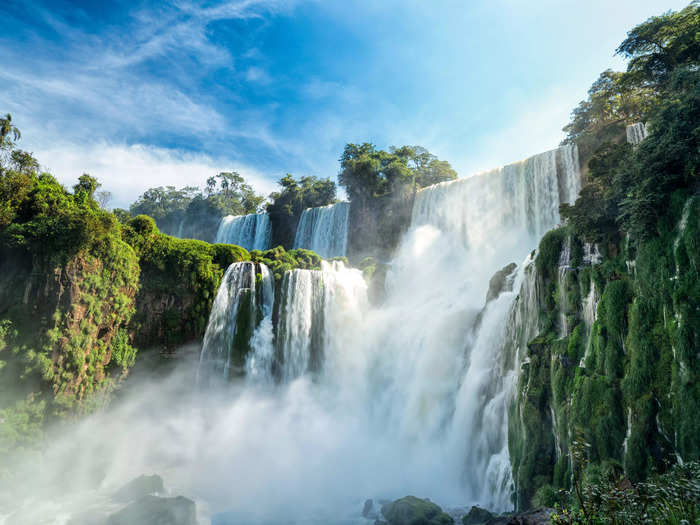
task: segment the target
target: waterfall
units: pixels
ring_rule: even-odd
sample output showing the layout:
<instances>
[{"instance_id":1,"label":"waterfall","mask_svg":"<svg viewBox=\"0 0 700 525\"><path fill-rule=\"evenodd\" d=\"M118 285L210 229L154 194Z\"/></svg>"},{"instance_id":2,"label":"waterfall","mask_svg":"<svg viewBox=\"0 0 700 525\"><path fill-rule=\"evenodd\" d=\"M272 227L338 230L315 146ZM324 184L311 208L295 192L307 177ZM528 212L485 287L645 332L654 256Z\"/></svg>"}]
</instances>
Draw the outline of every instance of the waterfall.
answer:
<instances>
[{"instance_id":1,"label":"waterfall","mask_svg":"<svg viewBox=\"0 0 700 525\"><path fill-rule=\"evenodd\" d=\"M262 319L271 317L274 297L271 273L265 265L259 265L260 283L256 276L256 264L251 262L232 263L225 272L213 303L204 338L201 352L198 377L201 384L221 379L227 380L242 371L254 331Z\"/></svg>"},{"instance_id":2,"label":"waterfall","mask_svg":"<svg viewBox=\"0 0 700 525\"><path fill-rule=\"evenodd\" d=\"M558 209L561 203L573 203L581 186L578 151L575 145L568 145L480 175L433 185L418 192L413 212L413 226L427 223L458 232L464 244L485 247L491 252L511 253L519 245L535 246L542 235L560 222Z\"/></svg>"},{"instance_id":3,"label":"waterfall","mask_svg":"<svg viewBox=\"0 0 700 525\"><path fill-rule=\"evenodd\" d=\"M241 298L258 296L252 263L240 263L239 276L230 268L216 298L202 353L202 362L217 362L216 374L224 375L235 366L246 367L246 384L239 398L231 401L237 436L252 435L254 448L246 448L244 436L218 449L210 466L256 481L225 495L228 507L247 509L249 498L264 498L267 522L276 522L293 508L306 523L300 504L306 502L332 517L348 511L359 497L394 498L414 493L428 495L442 505L480 504L496 511L511 510L513 483L508 445L509 414L527 344L539 331L539 287L533 253L542 234L559 223L558 204L575 199L580 183L576 148L569 145L474 177L428 187L417 194L410 228L402 237L386 277L386 294L381 305L369 304L363 275L337 261L322 263L322 269L285 271L277 293L277 319L274 331L269 310L258 308L258 325L238 321L254 308ZM489 295L488 284L495 271L514 261L525 261L504 280L513 284ZM246 358L241 364L240 351L228 351L240 327L245 328ZM265 523L257 508L239 518L241 522ZM324 212L309 211L307 221L333 211L326 207ZM304 479L303 491L296 489L298 479Z\"/></svg>"},{"instance_id":4,"label":"waterfall","mask_svg":"<svg viewBox=\"0 0 700 525\"><path fill-rule=\"evenodd\" d=\"M567 272L570 270L571 248L572 239L568 235L562 247L558 264L558 278L557 285L558 299L559 335L560 338L566 337L569 331L567 317L569 307L567 298L566 279Z\"/></svg>"},{"instance_id":5,"label":"waterfall","mask_svg":"<svg viewBox=\"0 0 700 525\"><path fill-rule=\"evenodd\" d=\"M627 142L631 144L636 145L640 143L648 136L648 132L646 124L640 122L626 126L626 132Z\"/></svg>"},{"instance_id":6,"label":"waterfall","mask_svg":"<svg viewBox=\"0 0 700 525\"><path fill-rule=\"evenodd\" d=\"M222 243L238 245L248 250L265 250L269 248L271 236L271 224L268 214L247 214L249 215L235 216L229 215L222 218L219 224L215 239L215 243Z\"/></svg>"},{"instance_id":7,"label":"waterfall","mask_svg":"<svg viewBox=\"0 0 700 525\"><path fill-rule=\"evenodd\" d=\"M281 378L288 382L310 371L317 372L321 370L326 351L333 346L334 339L343 327L339 325L338 314L349 316L345 321L358 321L367 303L367 288L361 273L357 270L345 268L342 262L336 261L329 263L322 261L321 271L309 270L294 270L286 273L282 282L278 343L281 366Z\"/></svg>"},{"instance_id":8,"label":"waterfall","mask_svg":"<svg viewBox=\"0 0 700 525\"><path fill-rule=\"evenodd\" d=\"M331 205L307 209L302 212L297 229L293 248L302 248L312 250L324 258L346 256L348 227L349 203L345 202L341 202Z\"/></svg>"}]
</instances>

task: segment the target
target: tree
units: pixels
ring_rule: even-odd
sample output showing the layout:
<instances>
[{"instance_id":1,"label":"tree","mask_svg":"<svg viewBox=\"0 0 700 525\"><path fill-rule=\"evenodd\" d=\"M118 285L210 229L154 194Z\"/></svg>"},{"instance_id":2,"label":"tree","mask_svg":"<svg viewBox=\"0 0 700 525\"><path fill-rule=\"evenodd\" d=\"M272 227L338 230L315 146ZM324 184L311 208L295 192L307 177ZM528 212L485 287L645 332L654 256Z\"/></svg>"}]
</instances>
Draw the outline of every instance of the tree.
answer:
<instances>
[{"instance_id":1,"label":"tree","mask_svg":"<svg viewBox=\"0 0 700 525\"><path fill-rule=\"evenodd\" d=\"M312 176L304 176L297 181L291 174L287 174L278 181L283 190L269 194L270 203L266 206L272 224L273 236L272 242L273 246L281 245L288 249L292 248L298 222L302 212L307 208L323 206L336 202L336 184L328 178L322 179Z\"/></svg>"},{"instance_id":2,"label":"tree","mask_svg":"<svg viewBox=\"0 0 700 525\"><path fill-rule=\"evenodd\" d=\"M103 191L96 192L96 199L99 204L101 208L106 209L108 205L112 198L112 193L108 191Z\"/></svg>"},{"instance_id":3,"label":"tree","mask_svg":"<svg viewBox=\"0 0 700 525\"><path fill-rule=\"evenodd\" d=\"M686 8L678 12L668 12L660 16L653 17L632 29L616 51L620 55L629 60L628 67L628 75L639 85L661 86L670 80L673 71L683 67L696 67L700 54L700 1L694 0Z\"/></svg>"},{"instance_id":4,"label":"tree","mask_svg":"<svg viewBox=\"0 0 700 525\"><path fill-rule=\"evenodd\" d=\"M102 185L93 177L86 173L79 176L78 183L73 187L75 195L76 194L83 192L91 198L93 198L96 190Z\"/></svg>"},{"instance_id":5,"label":"tree","mask_svg":"<svg viewBox=\"0 0 700 525\"><path fill-rule=\"evenodd\" d=\"M0 118L0 147L7 144L12 145L12 138L15 142L21 138L21 134L18 128L12 124L12 116L8 113L4 118Z\"/></svg>"},{"instance_id":6,"label":"tree","mask_svg":"<svg viewBox=\"0 0 700 525\"><path fill-rule=\"evenodd\" d=\"M341 172L339 176L339 184L345 187L350 201L364 201L394 195L404 195L416 189L447 180L455 179L457 175L448 162L440 160L423 147L413 146L392 147L389 152L378 150L373 144L364 143L360 145L347 144L341 157Z\"/></svg>"}]
</instances>

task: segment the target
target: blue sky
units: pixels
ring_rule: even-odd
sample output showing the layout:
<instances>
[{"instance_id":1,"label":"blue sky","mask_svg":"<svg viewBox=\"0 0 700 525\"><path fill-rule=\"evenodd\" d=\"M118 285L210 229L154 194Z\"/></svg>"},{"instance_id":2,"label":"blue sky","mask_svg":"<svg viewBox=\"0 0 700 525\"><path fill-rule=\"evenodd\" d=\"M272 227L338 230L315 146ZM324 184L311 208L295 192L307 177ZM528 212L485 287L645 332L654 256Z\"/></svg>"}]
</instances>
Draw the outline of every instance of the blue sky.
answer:
<instances>
[{"instance_id":1,"label":"blue sky","mask_svg":"<svg viewBox=\"0 0 700 525\"><path fill-rule=\"evenodd\" d=\"M202 185L207 177L219 171L236 169L266 195L284 173L335 177L344 143L370 141L381 147L418 143L452 164L463 177L557 146L570 112L603 69L625 67L613 51L631 27L652 15L687 6L687 1L657 0L342 0L319 1L287 0L179 0L171 2L107 1L42 2L6 0L0 4L0 113L10 112L24 135L20 146L35 153L43 166L69 185L84 171L97 176L114 195L113 206L126 206L146 188L159 185Z\"/></svg>"}]
</instances>

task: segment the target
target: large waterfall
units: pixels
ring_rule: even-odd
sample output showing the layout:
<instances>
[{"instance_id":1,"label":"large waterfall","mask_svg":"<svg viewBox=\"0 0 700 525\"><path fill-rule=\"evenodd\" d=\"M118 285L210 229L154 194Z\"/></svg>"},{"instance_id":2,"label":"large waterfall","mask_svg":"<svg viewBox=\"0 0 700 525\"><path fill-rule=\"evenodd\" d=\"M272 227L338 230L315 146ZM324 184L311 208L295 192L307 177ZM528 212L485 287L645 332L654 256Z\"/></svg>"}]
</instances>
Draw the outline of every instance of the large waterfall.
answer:
<instances>
[{"instance_id":1,"label":"large waterfall","mask_svg":"<svg viewBox=\"0 0 700 525\"><path fill-rule=\"evenodd\" d=\"M226 216L221 219L216 235L215 242L220 243L234 244L242 247L248 250L265 250L269 248L271 236L271 224L268 214L250 214L239 216Z\"/></svg>"},{"instance_id":2,"label":"large waterfall","mask_svg":"<svg viewBox=\"0 0 700 525\"><path fill-rule=\"evenodd\" d=\"M254 460L247 459L251 452L237 437L216 455L217 469L229 466L240 478L256 480L225 494L235 519L254 523L286 515L293 506L300 522L327 521L327 516L351 510L363 497L394 498L408 494L427 495L444 505L477 503L495 510L511 509L513 482L507 443L508 413L525 344L537 333L537 278L531 252L542 234L559 223L558 204L574 200L581 184L576 148L566 146L475 177L428 187L417 194L410 230L403 237L388 274L385 297L380 305L369 305L363 275L339 262L323 263L322 270L292 270L283 275L278 295L276 331L272 327L269 307L254 331L248 330L245 387L232 408L236 428L254 436ZM233 335L219 324L225 320L239 328L231 319L232 304L240 310L242 291L255 287L251 262L231 267L216 299L202 353L203 364L214 355L215 372L227 370L227 354L214 348L229 348ZM490 277L507 263L526 261L504 279L504 284L485 305ZM265 502L265 510L248 508L253 495ZM303 480L304 491L296 490L296 480ZM219 337L209 333L218 327L223 331Z\"/></svg>"},{"instance_id":3,"label":"large waterfall","mask_svg":"<svg viewBox=\"0 0 700 525\"><path fill-rule=\"evenodd\" d=\"M332 205L307 209L302 212L297 229L293 248L303 248L311 250L326 258L345 256L347 249L349 202L340 202Z\"/></svg>"}]
</instances>

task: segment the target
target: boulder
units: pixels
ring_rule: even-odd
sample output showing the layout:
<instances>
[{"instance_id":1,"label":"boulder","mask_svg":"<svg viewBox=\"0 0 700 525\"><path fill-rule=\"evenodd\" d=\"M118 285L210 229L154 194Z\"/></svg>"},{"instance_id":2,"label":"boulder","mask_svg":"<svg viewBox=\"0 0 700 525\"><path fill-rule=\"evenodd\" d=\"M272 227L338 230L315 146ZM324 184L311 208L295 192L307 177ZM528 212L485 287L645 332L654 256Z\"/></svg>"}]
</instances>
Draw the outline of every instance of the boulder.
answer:
<instances>
[{"instance_id":1,"label":"boulder","mask_svg":"<svg viewBox=\"0 0 700 525\"><path fill-rule=\"evenodd\" d=\"M119 489L112 497L115 501L129 502L140 498L143 496L156 494L165 492L162 478L156 474L150 476L142 475L134 479Z\"/></svg>"},{"instance_id":2,"label":"boulder","mask_svg":"<svg viewBox=\"0 0 700 525\"><path fill-rule=\"evenodd\" d=\"M468 525L485 524L495 516L487 510L477 506L472 506L470 510L462 519L463 525Z\"/></svg>"},{"instance_id":3,"label":"boulder","mask_svg":"<svg viewBox=\"0 0 700 525\"><path fill-rule=\"evenodd\" d=\"M109 516L106 525L197 525L195 503L191 500L181 496L173 498L164 498L150 495L146 495L136 501L131 503L121 510Z\"/></svg>"},{"instance_id":4,"label":"boulder","mask_svg":"<svg viewBox=\"0 0 700 525\"><path fill-rule=\"evenodd\" d=\"M412 496L408 496L382 506L382 513L386 521L390 525L452 525L455 521L437 505L426 499L422 499Z\"/></svg>"}]
</instances>

